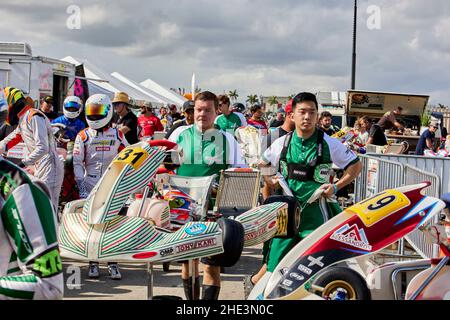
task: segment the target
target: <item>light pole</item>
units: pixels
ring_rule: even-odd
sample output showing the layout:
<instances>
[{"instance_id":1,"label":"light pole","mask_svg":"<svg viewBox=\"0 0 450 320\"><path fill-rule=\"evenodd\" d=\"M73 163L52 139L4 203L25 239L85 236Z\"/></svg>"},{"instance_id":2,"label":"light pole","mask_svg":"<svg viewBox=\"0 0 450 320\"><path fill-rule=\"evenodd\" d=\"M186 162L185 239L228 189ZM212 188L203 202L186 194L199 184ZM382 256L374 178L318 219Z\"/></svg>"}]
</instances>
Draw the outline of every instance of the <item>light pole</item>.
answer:
<instances>
[{"instance_id":1,"label":"light pole","mask_svg":"<svg viewBox=\"0 0 450 320\"><path fill-rule=\"evenodd\" d=\"M351 89L353 90L355 89L356 75L356 48L357 28L357 0L355 0L354 3L354 15L353 34L353 46L352 65L352 70Z\"/></svg>"}]
</instances>

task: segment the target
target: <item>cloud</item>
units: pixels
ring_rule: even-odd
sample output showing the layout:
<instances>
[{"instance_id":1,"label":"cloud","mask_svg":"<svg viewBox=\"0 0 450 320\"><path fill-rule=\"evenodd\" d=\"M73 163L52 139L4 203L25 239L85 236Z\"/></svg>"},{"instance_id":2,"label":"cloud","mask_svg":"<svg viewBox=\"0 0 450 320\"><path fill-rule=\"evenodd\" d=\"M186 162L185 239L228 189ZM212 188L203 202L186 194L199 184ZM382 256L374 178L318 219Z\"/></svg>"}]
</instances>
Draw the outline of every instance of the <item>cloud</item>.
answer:
<instances>
[{"instance_id":1,"label":"cloud","mask_svg":"<svg viewBox=\"0 0 450 320\"><path fill-rule=\"evenodd\" d=\"M112 0L90 1L86 0L70 1L31 0L21 1L4 0L0 6L2 38L7 41L25 41L31 44L35 53L55 57L70 55L85 58L111 72L118 71L137 81L150 77L168 87L189 87L191 73L196 71L200 87L218 92L236 89L244 95L251 94L277 95L294 93L300 90L347 90L350 84L353 12L353 1L332 0L284 1L258 0L232 0L228 1L208 0L124 1ZM450 104L450 75L446 72L450 67L450 39L447 35L450 25L450 3L446 0L434 0L432 4L419 0L359 0L357 51L357 86L362 89L413 92L433 94L431 101ZM66 26L68 5L80 6L82 26L80 30L69 30ZM369 15L366 11L369 4L381 8L381 30L369 30L366 23Z\"/></svg>"}]
</instances>

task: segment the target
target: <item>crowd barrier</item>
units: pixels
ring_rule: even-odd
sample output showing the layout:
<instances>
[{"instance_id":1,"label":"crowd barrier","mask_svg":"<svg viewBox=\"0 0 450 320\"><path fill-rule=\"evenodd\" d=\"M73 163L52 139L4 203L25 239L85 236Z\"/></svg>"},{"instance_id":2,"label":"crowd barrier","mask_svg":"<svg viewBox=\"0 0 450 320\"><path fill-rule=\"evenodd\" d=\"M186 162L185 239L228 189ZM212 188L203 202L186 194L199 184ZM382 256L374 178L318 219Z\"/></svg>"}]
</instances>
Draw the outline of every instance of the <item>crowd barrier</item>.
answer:
<instances>
[{"instance_id":1,"label":"crowd barrier","mask_svg":"<svg viewBox=\"0 0 450 320\"><path fill-rule=\"evenodd\" d=\"M420 169L415 166L405 163L401 163L393 160L397 156L385 155L361 155L360 157L363 167L362 171L355 184L355 202L359 202L367 198L382 192L383 190L395 188L406 185L417 184L426 181L431 181L431 186L425 189L424 194L438 198L442 195L442 188L440 176L434 173ZM427 243L422 232L418 230L408 235L406 239L417 252L424 258L433 258L438 256L439 252L439 246ZM403 248L399 248L399 253L403 253ZM400 244L404 244L401 240Z\"/></svg>"}]
</instances>

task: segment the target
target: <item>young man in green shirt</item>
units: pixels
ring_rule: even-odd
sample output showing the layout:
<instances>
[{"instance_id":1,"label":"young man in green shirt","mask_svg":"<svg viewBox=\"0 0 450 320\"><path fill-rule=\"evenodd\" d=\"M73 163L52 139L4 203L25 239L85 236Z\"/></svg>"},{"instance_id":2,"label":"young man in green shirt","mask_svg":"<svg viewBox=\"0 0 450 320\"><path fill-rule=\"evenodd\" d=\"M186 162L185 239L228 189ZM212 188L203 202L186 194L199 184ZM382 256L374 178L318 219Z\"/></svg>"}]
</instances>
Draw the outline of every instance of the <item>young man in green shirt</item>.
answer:
<instances>
[{"instance_id":1,"label":"young man in green shirt","mask_svg":"<svg viewBox=\"0 0 450 320\"><path fill-rule=\"evenodd\" d=\"M207 91L197 95L195 99L194 116L194 125L181 127L174 131L169 140L178 144L183 149L183 158L181 166L177 170L177 174L183 176L198 177L219 174L221 170L227 169L231 167L246 167L245 162L239 145L232 135L224 131L215 128L214 123L217 114L219 103L218 98L212 93ZM220 266L212 265L208 259L202 259L204 266L203 289L203 300L217 300L220 292ZM182 277L186 295L190 299L197 299L199 294L199 286L194 296L192 296L192 283L189 282L189 271L187 262L182 264ZM197 270L196 277L198 277Z\"/></svg>"},{"instance_id":2,"label":"young man in green shirt","mask_svg":"<svg viewBox=\"0 0 450 320\"><path fill-rule=\"evenodd\" d=\"M219 102L219 111L222 113L216 118L215 122L216 126L222 130L230 133L234 135L235 130L239 128L239 127L243 127L247 126L247 122L244 116L240 113L235 113L230 110L230 101L228 96L224 95L220 95L218 98Z\"/></svg>"},{"instance_id":3,"label":"young man in green shirt","mask_svg":"<svg viewBox=\"0 0 450 320\"><path fill-rule=\"evenodd\" d=\"M362 166L358 158L355 154L336 139L330 137L317 128L318 118L318 105L315 95L311 93L300 93L293 99L293 112L292 117L295 124L295 130L290 134L284 136L275 141L263 154L261 166L272 166L279 168L302 209L299 234L295 237L288 239L273 238L267 258L267 271L272 272L285 255L299 242L328 220L342 211L337 202L331 199L338 190L348 185L360 174ZM308 206L307 202L318 188L324 189L324 196L330 199L327 201L329 217L322 211L317 200ZM334 184L330 183L330 172L333 163L346 171L340 180ZM252 283L256 283L259 279L252 278Z\"/></svg>"}]
</instances>

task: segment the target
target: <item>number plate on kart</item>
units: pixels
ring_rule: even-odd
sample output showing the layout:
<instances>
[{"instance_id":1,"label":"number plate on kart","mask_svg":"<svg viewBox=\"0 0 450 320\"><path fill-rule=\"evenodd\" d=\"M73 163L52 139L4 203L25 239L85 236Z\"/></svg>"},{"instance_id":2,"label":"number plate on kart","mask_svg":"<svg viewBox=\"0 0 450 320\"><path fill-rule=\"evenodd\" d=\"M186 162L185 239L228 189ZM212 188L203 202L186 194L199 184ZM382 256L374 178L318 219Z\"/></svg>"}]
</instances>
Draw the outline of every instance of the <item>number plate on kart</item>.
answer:
<instances>
[{"instance_id":1,"label":"number plate on kart","mask_svg":"<svg viewBox=\"0 0 450 320\"><path fill-rule=\"evenodd\" d=\"M120 152L118 156L114 159L114 162L124 162L130 165L136 170L138 170L142 164L147 158L149 155L147 151L139 147L128 147L130 148L126 148Z\"/></svg>"},{"instance_id":2,"label":"number plate on kart","mask_svg":"<svg viewBox=\"0 0 450 320\"><path fill-rule=\"evenodd\" d=\"M274 237L286 236L287 235L288 221L288 208L283 208L279 210L277 214L277 221L276 219L277 225L277 231Z\"/></svg>"},{"instance_id":3,"label":"number plate on kart","mask_svg":"<svg viewBox=\"0 0 450 320\"><path fill-rule=\"evenodd\" d=\"M396 190L387 190L387 191L368 199L361 202L347 209L356 213L361 219L365 226L369 227L382 220L388 216L410 205L410 200L402 193Z\"/></svg>"}]
</instances>

